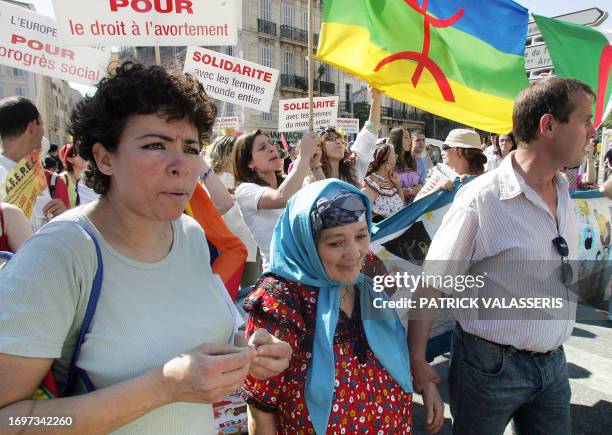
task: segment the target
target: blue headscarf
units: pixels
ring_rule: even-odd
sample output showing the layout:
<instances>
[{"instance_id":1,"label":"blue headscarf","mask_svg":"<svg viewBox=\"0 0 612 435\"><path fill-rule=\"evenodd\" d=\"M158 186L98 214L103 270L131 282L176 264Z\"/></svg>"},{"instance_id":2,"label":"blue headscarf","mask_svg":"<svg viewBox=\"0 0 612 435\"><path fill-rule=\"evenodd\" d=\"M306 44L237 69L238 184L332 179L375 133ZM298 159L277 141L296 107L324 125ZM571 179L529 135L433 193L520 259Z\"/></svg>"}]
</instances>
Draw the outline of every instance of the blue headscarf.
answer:
<instances>
[{"instance_id":1,"label":"blue headscarf","mask_svg":"<svg viewBox=\"0 0 612 435\"><path fill-rule=\"evenodd\" d=\"M371 205L366 195L352 185L336 179L327 179L303 187L288 202L275 227L271 245L271 261L267 273L272 273L291 281L318 288L316 320L311 362L307 374L305 396L310 418L317 434L325 435L332 406L335 378L335 361L333 349L333 340L339 314L339 291L341 286L346 284L330 280L319 257L311 224L311 212L320 198L334 198L347 191L359 195L366 207L368 232L371 232ZM381 364L406 392L413 392L405 332L394 310L387 310L383 313L376 312L372 303L374 298L386 298L385 293L374 293L371 279L360 274L357 284L359 291L362 323L369 346Z\"/></svg>"}]
</instances>

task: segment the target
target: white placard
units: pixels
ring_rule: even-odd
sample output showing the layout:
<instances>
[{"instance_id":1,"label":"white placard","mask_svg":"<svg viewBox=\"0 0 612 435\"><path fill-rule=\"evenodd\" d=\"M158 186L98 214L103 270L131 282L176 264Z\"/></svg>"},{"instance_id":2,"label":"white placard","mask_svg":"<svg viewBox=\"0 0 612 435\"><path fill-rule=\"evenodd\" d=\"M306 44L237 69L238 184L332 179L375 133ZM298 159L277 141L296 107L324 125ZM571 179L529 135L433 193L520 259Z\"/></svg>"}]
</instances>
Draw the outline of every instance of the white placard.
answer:
<instances>
[{"instance_id":1,"label":"white placard","mask_svg":"<svg viewBox=\"0 0 612 435\"><path fill-rule=\"evenodd\" d=\"M359 119L353 118L337 118L336 125L339 128L341 128L344 134L359 134Z\"/></svg>"},{"instance_id":2,"label":"white placard","mask_svg":"<svg viewBox=\"0 0 612 435\"><path fill-rule=\"evenodd\" d=\"M58 34L58 23L50 17L38 14L28 9L12 5L5 2L0 2L0 64L5 65L56 78L88 85L95 85L106 73L106 68L110 58L110 48L102 47L67 47L61 44Z\"/></svg>"},{"instance_id":3,"label":"white placard","mask_svg":"<svg viewBox=\"0 0 612 435\"><path fill-rule=\"evenodd\" d=\"M301 99L279 100L279 132L302 131L308 131L309 106L307 97ZM339 96L330 96L328 97L319 97L313 98L313 108L314 126L315 130L330 125L336 125L336 121L338 113Z\"/></svg>"},{"instance_id":4,"label":"white placard","mask_svg":"<svg viewBox=\"0 0 612 435\"><path fill-rule=\"evenodd\" d=\"M54 8L60 28L60 36L67 45L93 45L168 46L209 45L216 46L227 45L232 46L237 45L237 37L240 20L240 8L237 0L53 0Z\"/></svg>"},{"instance_id":5,"label":"white placard","mask_svg":"<svg viewBox=\"0 0 612 435\"><path fill-rule=\"evenodd\" d=\"M197 47L189 47L186 56L184 71L194 74L204 86L207 94L213 98L264 112L269 112L279 74L278 70L214 51Z\"/></svg>"},{"instance_id":6,"label":"white placard","mask_svg":"<svg viewBox=\"0 0 612 435\"><path fill-rule=\"evenodd\" d=\"M239 118L235 116L230 117L216 117L212 129L214 133L218 133L221 129L230 129L239 130Z\"/></svg>"}]
</instances>

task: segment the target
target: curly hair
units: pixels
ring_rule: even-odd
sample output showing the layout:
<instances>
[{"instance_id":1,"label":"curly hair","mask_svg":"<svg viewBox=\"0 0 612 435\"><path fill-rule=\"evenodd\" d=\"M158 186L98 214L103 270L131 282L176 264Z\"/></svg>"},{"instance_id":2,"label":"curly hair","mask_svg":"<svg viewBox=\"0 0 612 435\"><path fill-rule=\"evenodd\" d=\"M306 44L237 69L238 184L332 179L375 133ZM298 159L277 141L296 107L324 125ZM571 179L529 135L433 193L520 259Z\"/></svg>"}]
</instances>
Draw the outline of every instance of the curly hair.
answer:
<instances>
[{"instance_id":1,"label":"curly hair","mask_svg":"<svg viewBox=\"0 0 612 435\"><path fill-rule=\"evenodd\" d=\"M210 165L215 174L223 173L227 162L231 161L234 145L237 139L235 136L223 135L225 136L218 136L211 145L211 150L209 155Z\"/></svg>"},{"instance_id":2,"label":"curly hair","mask_svg":"<svg viewBox=\"0 0 612 435\"><path fill-rule=\"evenodd\" d=\"M470 175L482 175L485 171L485 165L487 161L487 158L481 150L472 148L463 148L458 147L454 148L459 156L464 158L468 163L468 170Z\"/></svg>"},{"instance_id":3,"label":"curly hair","mask_svg":"<svg viewBox=\"0 0 612 435\"><path fill-rule=\"evenodd\" d=\"M357 181L355 173L355 167L356 159L346 146L343 158L339 161L339 179L353 185L353 186L360 187L359 183ZM330 178L332 171L330 162L323 143L321 147L321 160L322 170L326 178ZM330 140L334 140L338 137L342 138L342 135L332 127L329 127L321 133L321 135L325 141Z\"/></svg>"},{"instance_id":4,"label":"curly hair","mask_svg":"<svg viewBox=\"0 0 612 435\"><path fill-rule=\"evenodd\" d=\"M168 121L187 119L196 127L201 144L207 140L216 115L215 105L206 94L203 86L192 75L168 70L159 66L146 66L127 61L114 69L110 75L104 78L98 83L96 93L79 102L72 113L70 132L78 146L80 156L88 162L84 175L84 180L96 193L103 194L107 192L111 183L111 177L102 173L97 166L93 153L94 144L99 143L111 153L116 151L119 139L131 115L157 114Z\"/></svg>"}]
</instances>

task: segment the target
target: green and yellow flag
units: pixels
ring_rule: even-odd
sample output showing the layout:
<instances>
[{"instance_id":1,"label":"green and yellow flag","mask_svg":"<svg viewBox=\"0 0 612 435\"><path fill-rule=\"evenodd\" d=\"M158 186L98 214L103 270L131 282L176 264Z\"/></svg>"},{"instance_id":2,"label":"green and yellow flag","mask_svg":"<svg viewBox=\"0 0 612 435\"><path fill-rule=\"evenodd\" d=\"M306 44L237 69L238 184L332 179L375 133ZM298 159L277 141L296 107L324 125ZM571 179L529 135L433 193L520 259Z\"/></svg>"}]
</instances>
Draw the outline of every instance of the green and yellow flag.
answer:
<instances>
[{"instance_id":1,"label":"green and yellow flag","mask_svg":"<svg viewBox=\"0 0 612 435\"><path fill-rule=\"evenodd\" d=\"M612 93L612 33L603 30L599 31L595 29L550 18L534 15L535 20L546 44L555 68L556 76L574 78L589 84L596 93L594 125L598 128L612 107L611 99Z\"/></svg>"},{"instance_id":2,"label":"green and yellow flag","mask_svg":"<svg viewBox=\"0 0 612 435\"><path fill-rule=\"evenodd\" d=\"M510 0L361 0L326 0L324 4L321 34L317 54L318 58L360 77L391 97L431 113L487 131L505 134L512 129L512 111L515 95L528 84L524 66L524 48L528 19L527 9Z\"/></svg>"}]
</instances>

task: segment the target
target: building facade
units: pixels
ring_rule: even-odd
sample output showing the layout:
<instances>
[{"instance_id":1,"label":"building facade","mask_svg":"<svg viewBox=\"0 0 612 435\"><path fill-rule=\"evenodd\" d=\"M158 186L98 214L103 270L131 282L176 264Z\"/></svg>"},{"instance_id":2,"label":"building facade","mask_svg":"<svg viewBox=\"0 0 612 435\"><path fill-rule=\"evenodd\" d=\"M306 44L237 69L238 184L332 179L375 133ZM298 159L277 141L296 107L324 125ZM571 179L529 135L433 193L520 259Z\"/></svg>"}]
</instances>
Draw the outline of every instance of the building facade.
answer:
<instances>
[{"instance_id":1,"label":"building facade","mask_svg":"<svg viewBox=\"0 0 612 435\"><path fill-rule=\"evenodd\" d=\"M66 81L44 76L38 76L37 81L37 88L38 90L35 101L44 123L45 135L51 143L60 146L72 141L68 131L70 124L70 116L75 106L82 97L80 93L74 89L70 87Z\"/></svg>"},{"instance_id":2,"label":"building facade","mask_svg":"<svg viewBox=\"0 0 612 435\"><path fill-rule=\"evenodd\" d=\"M16 68L3 65L0 65L0 99L12 96L22 96L34 101L36 97L36 82L35 74Z\"/></svg>"}]
</instances>

